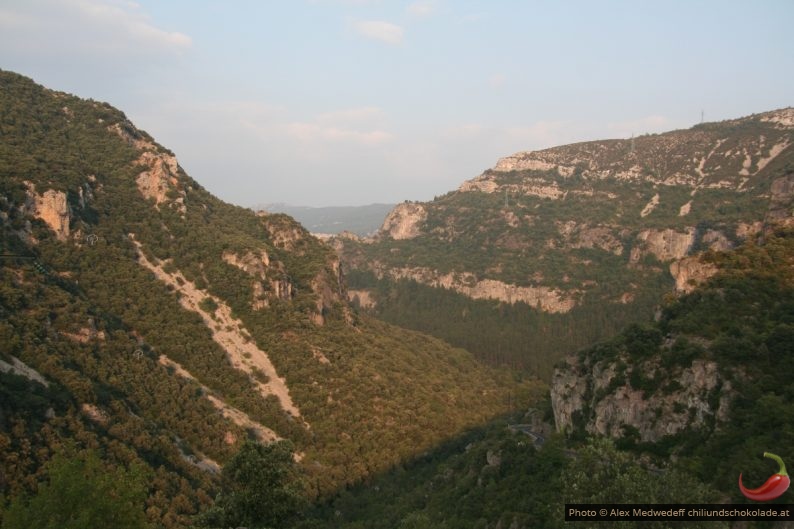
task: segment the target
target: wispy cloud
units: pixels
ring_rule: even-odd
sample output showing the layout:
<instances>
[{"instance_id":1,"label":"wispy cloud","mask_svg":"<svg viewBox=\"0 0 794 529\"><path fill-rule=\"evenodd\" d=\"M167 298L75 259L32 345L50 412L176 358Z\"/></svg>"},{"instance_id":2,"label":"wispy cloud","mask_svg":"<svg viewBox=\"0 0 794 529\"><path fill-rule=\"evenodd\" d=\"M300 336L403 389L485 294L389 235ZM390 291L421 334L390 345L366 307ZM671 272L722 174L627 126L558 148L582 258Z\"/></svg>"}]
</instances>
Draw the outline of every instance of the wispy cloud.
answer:
<instances>
[{"instance_id":1,"label":"wispy cloud","mask_svg":"<svg viewBox=\"0 0 794 529\"><path fill-rule=\"evenodd\" d=\"M384 116L383 112L379 107L367 106L326 112L318 115L317 120L321 122L344 123L350 124L355 123L370 123L381 120Z\"/></svg>"},{"instance_id":2,"label":"wispy cloud","mask_svg":"<svg viewBox=\"0 0 794 529\"><path fill-rule=\"evenodd\" d=\"M401 43L403 39L404 31L402 27L388 22L382 21L370 20L368 21L357 21L353 23L354 29L361 35L367 38L380 41L392 45L397 45Z\"/></svg>"},{"instance_id":3,"label":"wispy cloud","mask_svg":"<svg viewBox=\"0 0 794 529\"><path fill-rule=\"evenodd\" d=\"M166 30L155 25L137 3L126 1L76 0L40 0L33 2L14 2L0 8L0 47L7 47L40 54L45 53L53 56L80 53L89 53L95 55L140 55L148 53L181 53L191 47L192 39L184 33Z\"/></svg>"},{"instance_id":4,"label":"wispy cloud","mask_svg":"<svg viewBox=\"0 0 794 529\"><path fill-rule=\"evenodd\" d=\"M300 122L287 125L287 133L292 137L299 140L309 142L322 141L345 142L351 142L364 145L374 145L383 143L391 139L392 135L387 132L379 130L367 131L361 131L333 126L326 126L316 123L303 123Z\"/></svg>"},{"instance_id":5,"label":"wispy cloud","mask_svg":"<svg viewBox=\"0 0 794 529\"><path fill-rule=\"evenodd\" d=\"M494 88L498 88L502 86L506 83L507 79L506 75L500 74L494 74L489 78L488 82L490 86Z\"/></svg>"},{"instance_id":6,"label":"wispy cloud","mask_svg":"<svg viewBox=\"0 0 794 529\"><path fill-rule=\"evenodd\" d=\"M134 41L147 43L179 50L189 47L192 42L190 37L180 32L170 32L154 26L145 15L140 12L140 6L133 2L126 2L114 4L102 2L97 0L68 0L65 4L71 4L76 11L86 20L103 25L107 28L117 31Z\"/></svg>"},{"instance_id":7,"label":"wispy cloud","mask_svg":"<svg viewBox=\"0 0 794 529\"><path fill-rule=\"evenodd\" d=\"M383 130L384 113L378 107L358 107L327 112L317 115L312 121L295 122L287 124L286 129L287 134L293 138L306 142L344 142L365 145L376 145L392 140L392 134Z\"/></svg>"},{"instance_id":8,"label":"wispy cloud","mask_svg":"<svg viewBox=\"0 0 794 529\"><path fill-rule=\"evenodd\" d=\"M406 8L407 14L418 17L425 17L429 16L434 13L435 9L436 9L435 2L424 0L420 0L412 3Z\"/></svg>"}]
</instances>

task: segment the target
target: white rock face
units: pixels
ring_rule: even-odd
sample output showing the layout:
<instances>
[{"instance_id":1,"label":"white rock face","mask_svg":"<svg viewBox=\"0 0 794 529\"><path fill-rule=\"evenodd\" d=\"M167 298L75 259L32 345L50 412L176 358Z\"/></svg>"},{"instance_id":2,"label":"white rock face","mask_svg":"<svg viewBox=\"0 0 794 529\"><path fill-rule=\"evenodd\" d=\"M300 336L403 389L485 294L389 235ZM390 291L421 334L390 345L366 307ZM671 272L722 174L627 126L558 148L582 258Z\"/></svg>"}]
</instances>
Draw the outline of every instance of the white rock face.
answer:
<instances>
[{"instance_id":1,"label":"white rock face","mask_svg":"<svg viewBox=\"0 0 794 529\"><path fill-rule=\"evenodd\" d=\"M532 170L543 171L556 170L562 176L566 177L573 174L574 168L569 166L565 166L543 160L538 152L530 151L521 152L499 159L494 169L496 171L505 172L525 170Z\"/></svg>"},{"instance_id":2,"label":"white rock face","mask_svg":"<svg viewBox=\"0 0 794 529\"><path fill-rule=\"evenodd\" d=\"M387 275L394 279L410 279L429 286L453 290L474 299L491 299L513 304L519 302L524 302L531 306L550 313L564 313L570 311L576 304L576 291L563 291L543 286L520 286L491 279L478 279L472 273L452 273L442 274L437 271L422 267L408 268L386 269L375 267L375 274L379 277Z\"/></svg>"},{"instance_id":3,"label":"white rock face","mask_svg":"<svg viewBox=\"0 0 794 529\"><path fill-rule=\"evenodd\" d=\"M384 221L380 231L396 240L401 240L415 238L421 234L421 226L427 217L427 212L422 204L414 203L403 203L397 205L388 215Z\"/></svg>"},{"instance_id":4,"label":"white rock face","mask_svg":"<svg viewBox=\"0 0 794 529\"><path fill-rule=\"evenodd\" d=\"M494 180L493 176L487 174L483 174L473 179L464 182L459 188L459 192L477 192L492 193L496 191L499 186Z\"/></svg>"}]
</instances>

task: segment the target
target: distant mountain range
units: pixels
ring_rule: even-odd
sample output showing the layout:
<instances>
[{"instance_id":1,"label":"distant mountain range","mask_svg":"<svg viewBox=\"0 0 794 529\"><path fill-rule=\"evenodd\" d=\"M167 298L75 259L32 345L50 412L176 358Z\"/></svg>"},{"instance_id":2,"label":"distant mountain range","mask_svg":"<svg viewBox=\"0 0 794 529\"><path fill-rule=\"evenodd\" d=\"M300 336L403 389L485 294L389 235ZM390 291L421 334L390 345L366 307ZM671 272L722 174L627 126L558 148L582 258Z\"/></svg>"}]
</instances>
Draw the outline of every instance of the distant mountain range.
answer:
<instances>
[{"instance_id":1,"label":"distant mountain range","mask_svg":"<svg viewBox=\"0 0 794 529\"><path fill-rule=\"evenodd\" d=\"M273 203L252 207L256 211L262 210L274 213L284 213L293 217L312 233L323 234L338 234L345 231L351 232L361 236L371 235L379 229L388 213L393 209L394 204L374 204L359 206L312 207L302 206L295 206L282 203Z\"/></svg>"}]
</instances>

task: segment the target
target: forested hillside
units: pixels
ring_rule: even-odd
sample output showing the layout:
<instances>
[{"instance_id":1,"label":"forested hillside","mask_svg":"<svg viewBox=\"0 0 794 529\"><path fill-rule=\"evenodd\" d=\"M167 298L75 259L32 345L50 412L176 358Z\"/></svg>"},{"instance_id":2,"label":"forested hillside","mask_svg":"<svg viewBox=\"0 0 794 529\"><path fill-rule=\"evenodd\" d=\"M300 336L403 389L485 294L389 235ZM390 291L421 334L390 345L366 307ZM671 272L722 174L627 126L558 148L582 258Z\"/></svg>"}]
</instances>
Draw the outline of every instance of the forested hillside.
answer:
<instances>
[{"instance_id":1,"label":"forested hillside","mask_svg":"<svg viewBox=\"0 0 794 529\"><path fill-rule=\"evenodd\" d=\"M767 226L790 223L794 165L794 109L789 108L718 123L706 123L684 130L623 140L595 141L512 155L500 160L495 167L431 202L398 204L374 238L338 237L335 245L349 270L351 299L384 320L427 332L468 349L491 363L527 369L548 378L555 362L563 355L612 335L629 323L647 320L653 315L660 296L668 291L690 289L689 281L707 273L688 258L706 249L725 250L758 236Z\"/></svg>"},{"instance_id":2,"label":"forested hillside","mask_svg":"<svg viewBox=\"0 0 794 529\"><path fill-rule=\"evenodd\" d=\"M666 298L659 320L631 326L612 339L584 349L557 366L550 402L527 414L515 414L468 433L411 464L344 493L315 509L304 527L387 528L460 528L603 527L605 522L564 524L563 503L751 503L740 494L736 480L741 472L745 483L762 483L775 470L760 455L767 450L778 454L786 461L794 460L794 385L789 377L794 359L794 233L790 229L767 235L760 245L750 241L733 252L709 253L704 257L718 272L706 283L685 296ZM539 439L515 425L537 428L541 418L555 425L562 432ZM703 396L691 392L698 382L686 373L694 371L711 380ZM621 522L621 527L670 527L663 522ZM729 527L727 522L687 522L685 527ZM773 527L770 522L741 522L740 527ZM775 502L790 503L790 491ZM631 415L647 408L649 416Z\"/></svg>"},{"instance_id":3,"label":"forested hillside","mask_svg":"<svg viewBox=\"0 0 794 529\"><path fill-rule=\"evenodd\" d=\"M762 244L749 243L733 252L709 254L703 256L721 271L699 289L665 306L658 322L629 328L614 339L580 352L557 368L551 393L557 426L574 437L596 434L615 438L619 446L651 454L663 460L676 457L701 478L727 492L735 491L737 472L754 473L752 480L762 482L769 470L758 454L777 450L784 459L794 459L794 385L788 376L794 366L794 232L788 229L769 236ZM614 412L616 406L626 411L619 417Z\"/></svg>"},{"instance_id":4,"label":"forested hillside","mask_svg":"<svg viewBox=\"0 0 794 529\"><path fill-rule=\"evenodd\" d=\"M37 490L37 483L63 475L144 472L142 506L149 524L186 528L197 513L208 508L222 485L220 470L250 439L263 443L284 438L292 443L302 496L317 499L410 459L459 432L530 401L542 385L483 367L467 352L430 337L383 323L358 313L347 304L344 275L334 252L285 215L261 215L219 201L183 172L174 155L107 104L50 91L15 73L0 71L0 368L0 465L0 498L18 505Z\"/></svg>"}]
</instances>

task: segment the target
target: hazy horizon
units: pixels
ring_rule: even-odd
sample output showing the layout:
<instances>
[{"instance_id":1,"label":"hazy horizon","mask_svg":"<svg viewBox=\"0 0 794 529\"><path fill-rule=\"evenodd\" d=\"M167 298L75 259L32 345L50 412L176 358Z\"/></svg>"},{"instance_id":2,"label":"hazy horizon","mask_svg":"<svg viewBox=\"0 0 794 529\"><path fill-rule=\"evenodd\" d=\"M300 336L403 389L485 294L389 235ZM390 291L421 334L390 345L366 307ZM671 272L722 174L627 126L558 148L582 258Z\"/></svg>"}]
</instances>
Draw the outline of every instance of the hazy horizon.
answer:
<instances>
[{"instance_id":1,"label":"hazy horizon","mask_svg":"<svg viewBox=\"0 0 794 529\"><path fill-rule=\"evenodd\" d=\"M187 172L220 198L244 206L276 202L304 206L351 206L430 199L454 189L508 154L581 141L615 138L687 128L699 122L734 118L794 105L794 58L788 42L788 24L794 17L794 3L783 0L647 4L618 1L550 3L451 1L316 0L230 4L213 2L98 0L9 0L0 7L0 68L16 71L54 89L111 103L175 154Z\"/></svg>"}]
</instances>

